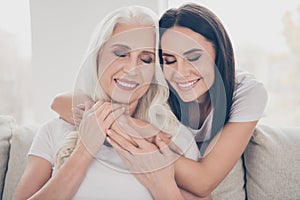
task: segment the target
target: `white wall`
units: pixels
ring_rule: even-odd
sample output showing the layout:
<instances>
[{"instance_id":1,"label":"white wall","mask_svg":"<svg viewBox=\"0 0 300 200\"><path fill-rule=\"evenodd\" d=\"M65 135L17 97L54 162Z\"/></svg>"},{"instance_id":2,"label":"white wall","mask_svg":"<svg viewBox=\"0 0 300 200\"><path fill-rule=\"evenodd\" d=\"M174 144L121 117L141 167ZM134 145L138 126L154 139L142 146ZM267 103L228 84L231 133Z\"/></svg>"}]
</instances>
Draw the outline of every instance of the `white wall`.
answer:
<instances>
[{"instance_id":1,"label":"white wall","mask_svg":"<svg viewBox=\"0 0 300 200\"><path fill-rule=\"evenodd\" d=\"M115 0L111 1L89 0L46 0L42 1L38 0L31 0L30 2L32 33L32 54L33 76L33 101L35 117L36 122L40 123L57 116L50 108L50 104L54 96L59 93L66 91L71 91L76 78L82 56L85 51L91 34L96 24L100 22L103 16L112 10L122 6L135 5L142 5L150 8L159 14L167 8L167 0Z\"/></svg>"}]
</instances>

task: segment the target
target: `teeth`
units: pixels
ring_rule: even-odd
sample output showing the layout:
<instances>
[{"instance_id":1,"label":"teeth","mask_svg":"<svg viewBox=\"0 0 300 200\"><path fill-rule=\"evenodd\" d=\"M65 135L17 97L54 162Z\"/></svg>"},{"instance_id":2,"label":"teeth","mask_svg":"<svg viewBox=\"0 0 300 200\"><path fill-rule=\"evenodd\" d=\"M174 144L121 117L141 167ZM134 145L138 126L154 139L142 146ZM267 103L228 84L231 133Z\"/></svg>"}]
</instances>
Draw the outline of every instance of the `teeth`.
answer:
<instances>
[{"instance_id":1,"label":"teeth","mask_svg":"<svg viewBox=\"0 0 300 200\"><path fill-rule=\"evenodd\" d=\"M118 84L119 84L125 87L132 88L136 87L138 84L132 84L120 81L121 80L116 80Z\"/></svg>"},{"instance_id":2,"label":"teeth","mask_svg":"<svg viewBox=\"0 0 300 200\"><path fill-rule=\"evenodd\" d=\"M195 84L198 80L198 79L194 81L189 83L184 84L180 83L178 83L178 86L184 88L189 87Z\"/></svg>"}]
</instances>

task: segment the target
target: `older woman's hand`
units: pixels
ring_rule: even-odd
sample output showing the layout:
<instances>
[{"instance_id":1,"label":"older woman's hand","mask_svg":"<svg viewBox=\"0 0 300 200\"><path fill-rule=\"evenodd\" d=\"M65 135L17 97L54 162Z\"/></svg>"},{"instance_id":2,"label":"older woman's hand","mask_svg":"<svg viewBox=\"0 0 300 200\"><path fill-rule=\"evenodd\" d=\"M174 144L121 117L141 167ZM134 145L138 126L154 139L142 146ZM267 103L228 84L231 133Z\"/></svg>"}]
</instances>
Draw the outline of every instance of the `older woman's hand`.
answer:
<instances>
[{"instance_id":1,"label":"older woman's hand","mask_svg":"<svg viewBox=\"0 0 300 200\"><path fill-rule=\"evenodd\" d=\"M92 156L95 156L101 148L106 137L106 133L105 131L111 127L115 120L123 114L125 110L121 105L115 104L109 102L99 101L91 107L91 104L85 104L85 110L81 121L79 127L79 136L80 140L87 150Z\"/></svg>"}]
</instances>

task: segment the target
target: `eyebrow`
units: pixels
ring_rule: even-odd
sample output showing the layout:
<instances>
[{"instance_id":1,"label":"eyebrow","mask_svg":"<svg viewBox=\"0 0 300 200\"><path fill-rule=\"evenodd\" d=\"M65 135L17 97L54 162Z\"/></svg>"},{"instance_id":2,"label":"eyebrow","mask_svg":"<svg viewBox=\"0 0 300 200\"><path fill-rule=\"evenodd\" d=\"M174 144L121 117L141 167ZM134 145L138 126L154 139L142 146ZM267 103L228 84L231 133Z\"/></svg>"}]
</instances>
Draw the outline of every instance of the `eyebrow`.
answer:
<instances>
[{"instance_id":1,"label":"eyebrow","mask_svg":"<svg viewBox=\"0 0 300 200\"><path fill-rule=\"evenodd\" d=\"M200 52L204 51L201 49L191 49L191 50L184 52L183 55L185 55L185 56L194 52L200 51Z\"/></svg>"},{"instance_id":2,"label":"eyebrow","mask_svg":"<svg viewBox=\"0 0 300 200\"><path fill-rule=\"evenodd\" d=\"M175 57L174 55L166 53L162 53L162 56L166 56Z\"/></svg>"},{"instance_id":3,"label":"eyebrow","mask_svg":"<svg viewBox=\"0 0 300 200\"><path fill-rule=\"evenodd\" d=\"M115 47L121 47L126 49L131 50L131 48L129 46L121 44L115 44L111 46L112 48Z\"/></svg>"},{"instance_id":4,"label":"eyebrow","mask_svg":"<svg viewBox=\"0 0 300 200\"><path fill-rule=\"evenodd\" d=\"M129 46L121 44L115 44L111 46L111 48L118 47L124 48L128 50L132 50ZM150 51L145 50L143 51L142 52L142 53L146 53L155 55L155 53Z\"/></svg>"},{"instance_id":5,"label":"eyebrow","mask_svg":"<svg viewBox=\"0 0 300 200\"><path fill-rule=\"evenodd\" d=\"M198 52L198 51L202 52L204 50L200 49L192 49L190 50L189 50L183 53L184 57L185 56L194 52ZM162 53L162 56L167 56L174 57L174 55L166 53Z\"/></svg>"},{"instance_id":6,"label":"eyebrow","mask_svg":"<svg viewBox=\"0 0 300 200\"><path fill-rule=\"evenodd\" d=\"M145 50L141 52L144 53L151 54L155 55L155 53L150 51Z\"/></svg>"}]
</instances>

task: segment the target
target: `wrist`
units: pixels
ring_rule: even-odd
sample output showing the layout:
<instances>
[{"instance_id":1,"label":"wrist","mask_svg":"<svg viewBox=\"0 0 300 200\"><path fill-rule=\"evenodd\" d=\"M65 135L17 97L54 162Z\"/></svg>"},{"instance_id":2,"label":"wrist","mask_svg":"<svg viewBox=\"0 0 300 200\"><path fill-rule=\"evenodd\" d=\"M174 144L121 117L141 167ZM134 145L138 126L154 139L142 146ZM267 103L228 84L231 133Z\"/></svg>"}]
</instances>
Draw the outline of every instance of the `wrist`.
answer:
<instances>
[{"instance_id":1,"label":"wrist","mask_svg":"<svg viewBox=\"0 0 300 200\"><path fill-rule=\"evenodd\" d=\"M92 154L88 151L86 147L82 142L83 141L79 141L74 150L74 156L78 157L80 160L85 161L91 161L93 158Z\"/></svg>"},{"instance_id":2,"label":"wrist","mask_svg":"<svg viewBox=\"0 0 300 200\"><path fill-rule=\"evenodd\" d=\"M180 191L180 190L175 181L174 182L166 184L156 185L150 188L149 188L151 193L155 200L170 200L168 199L177 200L182 200L184 199ZM167 184L167 189L166 187Z\"/></svg>"}]
</instances>

